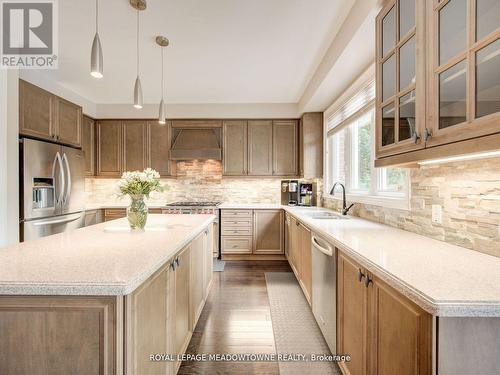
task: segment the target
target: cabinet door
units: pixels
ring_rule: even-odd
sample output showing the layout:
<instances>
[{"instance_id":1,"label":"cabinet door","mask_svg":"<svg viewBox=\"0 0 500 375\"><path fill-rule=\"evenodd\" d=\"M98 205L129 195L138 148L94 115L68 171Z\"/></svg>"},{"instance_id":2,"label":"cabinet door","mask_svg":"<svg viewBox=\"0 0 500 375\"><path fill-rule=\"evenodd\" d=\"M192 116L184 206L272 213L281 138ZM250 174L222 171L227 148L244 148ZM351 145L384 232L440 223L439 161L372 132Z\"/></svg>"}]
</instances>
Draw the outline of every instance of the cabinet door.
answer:
<instances>
[{"instance_id":1,"label":"cabinet door","mask_svg":"<svg viewBox=\"0 0 500 375\"><path fill-rule=\"evenodd\" d=\"M299 281L301 285L305 295L310 305L312 301L312 264L311 233L310 229L301 224L299 227L300 235L300 265L299 269L300 275L300 279Z\"/></svg>"},{"instance_id":2,"label":"cabinet door","mask_svg":"<svg viewBox=\"0 0 500 375\"><path fill-rule=\"evenodd\" d=\"M174 272L165 266L165 269L158 273L143 284L130 295L125 297L126 305L126 319L127 345L128 351L126 354L126 373L150 375L164 375L170 365L168 362L154 362L149 360L149 356L153 353L168 353L168 341L171 333L167 325L168 321L168 272Z\"/></svg>"},{"instance_id":3,"label":"cabinet door","mask_svg":"<svg viewBox=\"0 0 500 375\"><path fill-rule=\"evenodd\" d=\"M208 296L210 289L212 281L213 273L213 258L214 236L214 232L215 224L211 224L205 233L205 246L203 260L204 258L204 269L203 273L204 281L204 299L206 300Z\"/></svg>"},{"instance_id":4,"label":"cabinet door","mask_svg":"<svg viewBox=\"0 0 500 375\"><path fill-rule=\"evenodd\" d=\"M54 124L54 95L42 89L23 80L19 80L19 131L21 135L31 136L45 139L54 140L56 135Z\"/></svg>"},{"instance_id":5,"label":"cabinet door","mask_svg":"<svg viewBox=\"0 0 500 375\"><path fill-rule=\"evenodd\" d=\"M254 210L253 236L254 240L253 254L283 254L283 215L282 210Z\"/></svg>"},{"instance_id":6,"label":"cabinet door","mask_svg":"<svg viewBox=\"0 0 500 375\"><path fill-rule=\"evenodd\" d=\"M337 299L337 344L339 353L348 353L351 357L351 361L347 362L340 362L339 365L344 375L367 375L367 289L364 284L364 279L359 279L359 273L367 273L355 262L340 252L338 252L338 269L337 288L338 292Z\"/></svg>"},{"instance_id":7,"label":"cabinet door","mask_svg":"<svg viewBox=\"0 0 500 375\"><path fill-rule=\"evenodd\" d=\"M398 154L424 148L423 133L425 126L426 61L425 56L426 31L425 24L425 1L405 0L392 0L381 10L376 20L376 156L380 157ZM370 86L369 91L374 89Z\"/></svg>"},{"instance_id":8,"label":"cabinet door","mask_svg":"<svg viewBox=\"0 0 500 375\"><path fill-rule=\"evenodd\" d=\"M247 121L223 121L223 175L247 175Z\"/></svg>"},{"instance_id":9,"label":"cabinet door","mask_svg":"<svg viewBox=\"0 0 500 375\"><path fill-rule=\"evenodd\" d=\"M82 151L84 152L85 164L85 176L94 176L95 172L95 122L90 118L86 116L83 116L82 131Z\"/></svg>"},{"instance_id":10,"label":"cabinet door","mask_svg":"<svg viewBox=\"0 0 500 375\"><path fill-rule=\"evenodd\" d=\"M206 234L202 233L195 238L191 243L190 260L190 270L191 274L190 289L190 299L191 321L190 326L192 331L195 327L203 307L205 290L204 285L204 255L206 244Z\"/></svg>"},{"instance_id":11,"label":"cabinet door","mask_svg":"<svg viewBox=\"0 0 500 375\"><path fill-rule=\"evenodd\" d=\"M122 169L122 126L121 121L108 120L104 121L99 121L97 124L97 176L114 177L120 177Z\"/></svg>"},{"instance_id":12,"label":"cabinet door","mask_svg":"<svg viewBox=\"0 0 500 375\"><path fill-rule=\"evenodd\" d=\"M299 142L299 173L302 178L323 178L323 113L319 112L317 113L305 113L300 121Z\"/></svg>"},{"instance_id":13,"label":"cabinet door","mask_svg":"<svg viewBox=\"0 0 500 375\"><path fill-rule=\"evenodd\" d=\"M141 171L145 169L146 165L146 134L147 130L145 121L123 121L123 171L134 171L138 170Z\"/></svg>"},{"instance_id":14,"label":"cabinet door","mask_svg":"<svg viewBox=\"0 0 500 375\"><path fill-rule=\"evenodd\" d=\"M287 120L285 121L282 120L278 121L273 121L273 175L282 175L297 176L297 121L293 120Z\"/></svg>"},{"instance_id":15,"label":"cabinet door","mask_svg":"<svg viewBox=\"0 0 500 375\"><path fill-rule=\"evenodd\" d=\"M177 354L183 354L188 345L191 331L190 327L191 323L190 314L190 252L190 246L183 251L179 257L179 264L175 271L175 352Z\"/></svg>"},{"instance_id":16,"label":"cabinet door","mask_svg":"<svg viewBox=\"0 0 500 375\"><path fill-rule=\"evenodd\" d=\"M369 312L368 319L369 325L370 369L370 374L377 375L394 375L431 374L432 330L432 316L423 310L377 277L373 277L373 282L368 286L369 300Z\"/></svg>"},{"instance_id":17,"label":"cabinet door","mask_svg":"<svg viewBox=\"0 0 500 375\"><path fill-rule=\"evenodd\" d=\"M171 145L171 123L170 121L163 125L156 122L148 122L147 141L147 147L146 147L148 156L147 161L147 167L150 167L156 170L163 178L171 175L171 162L169 158L169 153Z\"/></svg>"},{"instance_id":18,"label":"cabinet door","mask_svg":"<svg viewBox=\"0 0 500 375\"><path fill-rule=\"evenodd\" d=\"M55 104L55 124L57 137L57 141L59 142L77 147L81 147L82 123L82 108L66 100L56 96L54 100Z\"/></svg>"},{"instance_id":19,"label":"cabinet door","mask_svg":"<svg viewBox=\"0 0 500 375\"><path fill-rule=\"evenodd\" d=\"M253 120L248 122L248 175L258 175L256 176L272 175L272 121L262 120Z\"/></svg>"},{"instance_id":20,"label":"cabinet door","mask_svg":"<svg viewBox=\"0 0 500 375\"><path fill-rule=\"evenodd\" d=\"M294 217L290 217L289 234L289 240L290 244L289 251L289 262L292 269L297 276L298 274L298 268L297 270L299 255L299 234L298 221Z\"/></svg>"},{"instance_id":21,"label":"cabinet door","mask_svg":"<svg viewBox=\"0 0 500 375\"><path fill-rule=\"evenodd\" d=\"M474 138L499 132L500 108L500 24L498 16L500 7L497 1L479 0L462 1L456 0L441 2L440 6L435 6L428 0L431 42L429 58L432 68L429 72L430 92L428 103L431 135L427 142L428 147ZM457 153L461 148L457 147Z\"/></svg>"},{"instance_id":22,"label":"cabinet door","mask_svg":"<svg viewBox=\"0 0 500 375\"><path fill-rule=\"evenodd\" d=\"M284 244L285 254L288 260L290 260L290 241L291 237L290 233L291 219L289 214L285 212L284 225Z\"/></svg>"}]
</instances>

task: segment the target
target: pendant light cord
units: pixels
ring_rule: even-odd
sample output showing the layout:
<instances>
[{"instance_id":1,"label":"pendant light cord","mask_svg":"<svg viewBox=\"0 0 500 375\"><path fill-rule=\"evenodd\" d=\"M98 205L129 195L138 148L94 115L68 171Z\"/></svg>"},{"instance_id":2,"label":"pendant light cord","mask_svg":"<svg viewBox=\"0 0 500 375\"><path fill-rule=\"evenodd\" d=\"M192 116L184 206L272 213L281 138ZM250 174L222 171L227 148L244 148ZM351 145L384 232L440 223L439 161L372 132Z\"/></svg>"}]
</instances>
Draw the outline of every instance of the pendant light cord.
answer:
<instances>
[{"instance_id":1,"label":"pendant light cord","mask_svg":"<svg viewBox=\"0 0 500 375\"><path fill-rule=\"evenodd\" d=\"M98 21L99 11L98 4L98 0L96 0L96 34L98 34Z\"/></svg>"},{"instance_id":2,"label":"pendant light cord","mask_svg":"<svg viewBox=\"0 0 500 375\"><path fill-rule=\"evenodd\" d=\"M161 62L162 66L161 68L162 72L161 77L161 83L162 97L162 101L164 98L164 47L162 46L160 46L161 50Z\"/></svg>"},{"instance_id":3,"label":"pendant light cord","mask_svg":"<svg viewBox=\"0 0 500 375\"><path fill-rule=\"evenodd\" d=\"M139 76L139 10L137 10L137 38L136 42L137 60L137 76Z\"/></svg>"}]
</instances>

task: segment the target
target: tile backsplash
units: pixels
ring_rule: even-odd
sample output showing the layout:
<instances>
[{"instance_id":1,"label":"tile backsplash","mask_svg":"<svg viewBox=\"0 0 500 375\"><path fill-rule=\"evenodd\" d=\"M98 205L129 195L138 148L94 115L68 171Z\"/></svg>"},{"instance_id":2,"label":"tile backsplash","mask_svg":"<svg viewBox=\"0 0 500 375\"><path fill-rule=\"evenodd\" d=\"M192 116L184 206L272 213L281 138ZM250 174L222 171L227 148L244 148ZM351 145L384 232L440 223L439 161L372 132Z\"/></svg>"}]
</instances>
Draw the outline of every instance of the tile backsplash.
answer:
<instances>
[{"instance_id":1,"label":"tile backsplash","mask_svg":"<svg viewBox=\"0 0 500 375\"><path fill-rule=\"evenodd\" d=\"M178 201L221 201L231 203L280 203L280 179L274 178L234 178L222 176L222 166L220 161L213 160L203 161L194 160L177 162L177 178L161 180L163 184L167 185L169 189L161 193L152 193L149 203L164 203ZM116 190L117 179L86 178L87 203L114 203L127 202L126 198L121 199L117 197Z\"/></svg>"},{"instance_id":2,"label":"tile backsplash","mask_svg":"<svg viewBox=\"0 0 500 375\"><path fill-rule=\"evenodd\" d=\"M360 217L389 225L492 255L500 257L500 158L494 158L472 161L464 161L431 166L423 166L418 169L411 169L411 211L384 208L379 206L357 204L353 209L353 214ZM442 224L432 223L432 204L442 205ZM340 205L339 201L328 198L322 198L323 205L329 208L338 209Z\"/></svg>"}]
</instances>

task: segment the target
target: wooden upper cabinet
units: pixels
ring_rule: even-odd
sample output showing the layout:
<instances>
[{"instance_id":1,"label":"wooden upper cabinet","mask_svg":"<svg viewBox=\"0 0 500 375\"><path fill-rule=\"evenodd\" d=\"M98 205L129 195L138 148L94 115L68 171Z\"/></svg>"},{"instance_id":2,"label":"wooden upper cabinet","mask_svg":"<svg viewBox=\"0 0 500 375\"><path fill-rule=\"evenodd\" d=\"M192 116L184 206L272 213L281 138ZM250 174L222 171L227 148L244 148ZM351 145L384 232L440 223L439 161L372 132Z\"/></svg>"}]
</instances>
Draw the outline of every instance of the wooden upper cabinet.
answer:
<instances>
[{"instance_id":1,"label":"wooden upper cabinet","mask_svg":"<svg viewBox=\"0 0 500 375\"><path fill-rule=\"evenodd\" d=\"M300 120L299 131L299 176L305 178L323 178L323 112L316 112L314 113L305 113Z\"/></svg>"},{"instance_id":2,"label":"wooden upper cabinet","mask_svg":"<svg viewBox=\"0 0 500 375\"><path fill-rule=\"evenodd\" d=\"M360 278L360 274L366 273L361 266L338 251L337 296L337 353L348 353L352 357L350 362L338 362L344 375L366 375L368 366L367 359L367 289Z\"/></svg>"},{"instance_id":3,"label":"wooden upper cabinet","mask_svg":"<svg viewBox=\"0 0 500 375\"><path fill-rule=\"evenodd\" d=\"M21 135L30 136L55 140L54 115L54 96L49 92L42 89L23 80L19 80L19 131Z\"/></svg>"},{"instance_id":4,"label":"wooden upper cabinet","mask_svg":"<svg viewBox=\"0 0 500 375\"><path fill-rule=\"evenodd\" d=\"M273 134L272 138L273 142L273 175L294 176L298 175L297 170L298 165L297 160L297 137L298 133L297 128L297 120L278 120L273 122Z\"/></svg>"},{"instance_id":5,"label":"wooden upper cabinet","mask_svg":"<svg viewBox=\"0 0 500 375\"><path fill-rule=\"evenodd\" d=\"M171 122L169 121L164 125L160 124L155 121L148 122L147 139L147 143L146 148L148 156L147 159L147 167L150 167L154 169L163 177L170 176L172 172L171 167L171 162L169 158L169 153L171 141Z\"/></svg>"},{"instance_id":6,"label":"wooden upper cabinet","mask_svg":"<svg viewBox=\"0 0 500 375\"><path fill-rule=\"evenodd\" d=\"M247 173L248 157L247 144L248 146L247 135L247 121L241 120L223 121L223 175L244 175Z\"/></svg>"},{"instance_id":7,"label":"wooden upper cabinet","mask_svg":"<svg viewBox=\"0 0 500 375\"><path fill-rule=\"evenodd\" d=\"M432 374L431 359L432 337L432 316L423 310L377 277L373 276L373 282L368 286L369 300L369 335L368 339L370 355L370 374L377 375Z\"/></svg>"},{"instance_id":8,"label":"wooden upper cabinet","mask_svg":"<svg viewBox=\"0 0 500 375\"><path fill-rule=\"evenodd\" d=\"M426 88L425 51L425 1L405 0L393 0L388 2L376 18L376 156L381 157L403 153L424 148L423 134L425 127L425 92Z\"/></svg>"},{"instance_id":9,"label":"wooden upper cabinet","mask_svg":"<svg viewBox=\"0 0 500 375\"><path fill-rule=\"evenodd\" d=\"M95 175L95 124L94 120L86 116L83 116L82 127L82 151L84 152L85 164L85 176L91 176Z\"/></svg>"},{"instance_id":10,"label":"wooden upper cabinet","mask_svg":"<svg viewBox=\"0 0 500 375\"><path fill-rule=\"evenodd\" d=\"M283 210L254 210L253 213L254 217L253 230L253 254L283 254Z\"/></svg>"},{"instance_id":11,"label":"wooden upper cabinet","mask_svg":"<svg viewBox=\"0 0 500 375\"><path fill-rule=\"evenodd\" d=\"M272 148L273 144L272 140L273 132L272 120L252 120L248 122L248 175L264 176L273 174L273 155Z\"/></svg>"},{"instance_id":12,"label":"wooden upper cabinet","mask_svg":"<svg viewBox=\"0 0 500 375\"><path fill-rule=\"evenodd\" d=\"M19 133L22 135L34 137L62 143L76 147L81 147L82 135L82 108L68 101L23 80L19 80L19 118L20 122Z\"/></svg>"},{"instance_id":13,"label":"wooden upper cabinet","mask_svg":"<svg viewBox=\"0 0 500 375\"><path fill-rule=\"evenodd\" d=\"M105 120L97 122L97 176L108 177L120 177L122 170L122 149L123 145L122 130L122 122L114 120Z\"/></svg>"},{"instance_id":14,"label":"wooden upper cabinet","mask_svg":"<svg viewBox=\"0 0 500 375\"><path fill-rule=\"evenodd\" d=\"M66 100L56 96L54 102L55 108L54 113L55 125L57 137L57 141L59 142L77 147L81 147L82 125L82 108Z\"/></svg>"},{"instance_id":15,"label":"wooden upper cabinet","mask_svg":"<svg viewBox=\"0 0 500 375\"><path fill-rule=\"evenodd\" d=\"M428 147L474 138L500 132L500 19L492 15L499 12L498 2L483 0L457 0L443 1L436 5L433 1L428 0L428 14L430 34L429 59L431 67L429 74L430 94L428 98L430 136L427 142Z\"/></svg>"},{"instance_id":16,"label":"wooden upper cabinet","mask_svg":"<svg viewBox=\"0 0 500 375\"><path fill-rule=\"evenodd\" d=\"M146 121L126 120L128 121L123 121L123 162L122 166L123 168L123 172L130 171L143 171L146 167L146 138L147 134Z\"/></svg>"}]
</instances>

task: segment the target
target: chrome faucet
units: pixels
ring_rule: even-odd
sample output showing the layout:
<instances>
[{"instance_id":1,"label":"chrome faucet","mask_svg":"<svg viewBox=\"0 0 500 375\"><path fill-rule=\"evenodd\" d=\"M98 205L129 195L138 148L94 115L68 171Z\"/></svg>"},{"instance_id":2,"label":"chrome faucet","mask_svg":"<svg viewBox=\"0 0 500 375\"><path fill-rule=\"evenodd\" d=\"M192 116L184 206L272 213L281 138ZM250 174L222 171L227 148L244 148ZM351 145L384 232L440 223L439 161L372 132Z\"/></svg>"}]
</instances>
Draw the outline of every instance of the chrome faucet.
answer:
<instances>
[{"instance_id":1,"label":"chrome faucet","mask_svg":"<svg viewBox=\"0 0 500 375\"><path fill-rule=\"evenodd\" d=\"M347 208L346 197L345 186L341 183L340 182L336 182L333 186L330 192L330 195L334 195L334 191L336 186L339 185L342 187L342 211L342 215L347 215L348 211L353 207L354 203L353 203L348 207Z\"/></svg>"}]
</instances>

